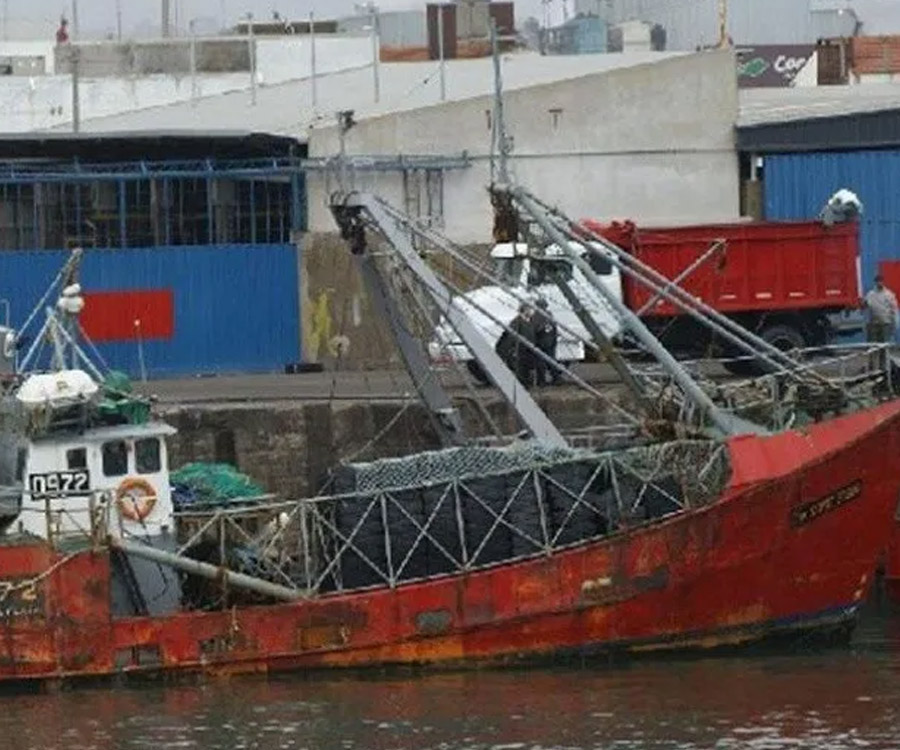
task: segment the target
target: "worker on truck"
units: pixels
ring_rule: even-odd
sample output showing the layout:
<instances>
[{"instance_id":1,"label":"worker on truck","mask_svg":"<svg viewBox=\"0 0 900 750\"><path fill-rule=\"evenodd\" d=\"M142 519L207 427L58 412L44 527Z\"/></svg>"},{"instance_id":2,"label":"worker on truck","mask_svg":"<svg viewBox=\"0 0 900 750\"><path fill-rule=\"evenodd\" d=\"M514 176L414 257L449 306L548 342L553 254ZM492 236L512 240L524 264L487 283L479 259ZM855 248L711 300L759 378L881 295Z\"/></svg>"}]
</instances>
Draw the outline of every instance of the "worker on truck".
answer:
<instances>
[{"instance_id":1,"label":"worker on truck","mask_svg":"<svg viewBox=\"0 0 900 750\"><path fill-rule=\"evenodd\" d=\"M898 303L895 294L884 285L884 277L879 273L875 278L875 286L866 294L863 304L868 312L867 335L868 341L874 343L885 343L893 341L898 322Z\"/></svg>"}]
</instances>

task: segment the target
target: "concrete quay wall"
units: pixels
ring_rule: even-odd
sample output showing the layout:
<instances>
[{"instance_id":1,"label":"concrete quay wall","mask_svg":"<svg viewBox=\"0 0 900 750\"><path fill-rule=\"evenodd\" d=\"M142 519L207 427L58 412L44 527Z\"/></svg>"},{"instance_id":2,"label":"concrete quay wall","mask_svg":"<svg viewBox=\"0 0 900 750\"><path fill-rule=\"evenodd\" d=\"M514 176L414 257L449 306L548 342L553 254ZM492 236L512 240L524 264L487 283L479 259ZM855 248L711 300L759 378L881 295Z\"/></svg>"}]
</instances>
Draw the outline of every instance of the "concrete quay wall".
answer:
<instances>
[{"instance_id":1,"label":"concrete quay wall","mask_svg":"<svg viewBox=\"0 0 900 750\"><path fill-rule=\"evenodd\" d=\"M290 499L318 493L324 484L329 468L344 460L366 461L440 447L425 410L419 403L400 400L308 401L230 405L168 405L161 415L179 431L169 441L170 465L173 469L192 461L229 462L261 483L268 491ZM562 387L544 390L537 399L562 430L575 430L620 421L607 403L574 388ZM513 413L497 395L489 395L481 402L501 432L512 435L518 428ZM469 435L492 434L473 399L457 400ZM620 401L624 395L618 387L607 389L612 399Z\"/></svg>"}]
</instances>

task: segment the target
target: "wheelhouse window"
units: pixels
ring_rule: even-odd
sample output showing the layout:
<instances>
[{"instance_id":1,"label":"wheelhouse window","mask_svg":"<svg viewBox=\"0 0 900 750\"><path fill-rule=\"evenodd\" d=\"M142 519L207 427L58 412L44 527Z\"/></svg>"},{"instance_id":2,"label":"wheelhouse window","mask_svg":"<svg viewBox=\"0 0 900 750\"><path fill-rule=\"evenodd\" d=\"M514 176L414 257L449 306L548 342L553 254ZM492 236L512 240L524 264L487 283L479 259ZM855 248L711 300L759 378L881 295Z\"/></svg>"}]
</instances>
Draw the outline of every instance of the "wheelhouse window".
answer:
<instances>
[{"instance_id":1,"label":"wheelhouse window","mask_svg":"<svg viewBox=\"0 0 900 750\"><path fill-rule=\"evenodd\" d=\"M529 277L529 286L539 286L547 284L555 284L559 280L570 281L572 278L572 266L570 262L564 259L559 260L533 259L531 266L531 271Z\"/></svg>"},{"instance_id":2,"label":"wheelhouse window","mask_svg":"<svg viewBox=\"0 0 900 750\"><path fill-rule=\"evenodd\" d=\"M607 276L612 274L613 270L612 262L604 255L599 252L587 252L584 257L587 261L594 272L601 276Z\"/></svg>"},{"instance_id":3,"label":"wheelhouse window","mask_svg":"<svg viewBox=\"0 0 900 750\"><path fill-rule=\"evenodd\" d=\"M18 449L15 474L15 480L19 482L23 481L28 452L26 448L23 447Z\"/></svg>"},{"instance_id":4,"label":"wheelhouse window","mask_svg":"<svg viewBox=\"0 0 900 750\"><path fill-rule=\"evenodd\" d=\"M68 470L75 470L87 468L86 448L80 448L70 449L66 451L67 465Z\"/></svg>"},{"instance_id":5,"label":"wheelhouse window","mask_svg":"<svg viewBox=\"0 0 900 750\"><path fill-rule=\"evenodd\" d=\"M153 474L161 471L161 456L160 443L157 438L149 438L136 441L135 445L136 467L138 473L143 474Z\"/></svg>"},{"instance_id":6,"label":"wheelhouse window","mask_svg":"<svg viewBox=\"0 0 900 750\"><path fill-rule=\"evenodd\" d=\"M128 453L125 441L112 441L102 445L102 462L104 475L109 477L122 476L128 473Z\"/></svg>"}]
</instances>

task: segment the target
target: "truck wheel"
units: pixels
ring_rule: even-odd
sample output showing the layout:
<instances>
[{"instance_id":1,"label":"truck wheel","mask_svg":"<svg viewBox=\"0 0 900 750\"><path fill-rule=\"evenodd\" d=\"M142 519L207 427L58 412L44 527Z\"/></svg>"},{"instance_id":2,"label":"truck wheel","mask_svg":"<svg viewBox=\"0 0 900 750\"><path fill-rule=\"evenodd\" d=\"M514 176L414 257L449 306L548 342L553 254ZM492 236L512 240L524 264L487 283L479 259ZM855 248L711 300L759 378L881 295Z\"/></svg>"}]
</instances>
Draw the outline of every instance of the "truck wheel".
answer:
<instances>
[{"instance_id":1,"label":"truck wheel","mask_svg":"<svg viewBox=\"0 0 900 750\"><path fill-rule=\"evenodd\" d=\"M481 385L485 386L490 385L490 381L480 364L477 360L467 360L466 366L471 376Z\"/></svg>"},{"instance_id":2,"label":"truck wheel","mask_svg":"<svg viewBox=\"0 0 900 750\"><path fill-rule=\"evenodd\" d=\"M795 349L801 349L806 347L807 343L805 338L801 332L796 328L790 325L782 324L778 324L766 328L760 333L760 337L767 342L780 350L785 352Z\"/></svg>"},{"instance_id":3,"label":"truck wheel","mask_svg":"<svg viewBox=\"0 0 900 750\"><path fill-rule=\"evenodd\" d=\"M796 349L802 349L807 346L807 342L802 333L796 328L788 324L776 324L763 329L758 335L766 342L784 352ZM744 377L763 375L771 371L771 367L763 360L749 357L744 351L735 349L732 354L735 359L724 363L724 368L734 375Z\"/></svg>"}]
</instances>

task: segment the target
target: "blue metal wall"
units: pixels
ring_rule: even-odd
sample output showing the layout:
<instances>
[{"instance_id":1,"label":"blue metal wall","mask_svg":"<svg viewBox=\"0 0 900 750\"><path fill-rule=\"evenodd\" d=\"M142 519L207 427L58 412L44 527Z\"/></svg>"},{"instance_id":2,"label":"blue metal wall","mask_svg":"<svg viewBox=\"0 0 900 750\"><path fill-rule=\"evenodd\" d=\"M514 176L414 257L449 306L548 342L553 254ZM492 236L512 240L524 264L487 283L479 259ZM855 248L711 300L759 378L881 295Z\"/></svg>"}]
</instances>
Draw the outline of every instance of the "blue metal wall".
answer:
<instances>
[{"instance_id":1,"label":"blue metal wall","mask_svg":"<svg viewBox=\"0 0 900 750\"><path fill-rule=\"evenodd\" d=\"M171 340L147 340L142 343L144 361L149 378L193 374L277 371L300 359L300 335L297 249L290 245L171 247L85 251L81 273L83 292L172 290L174 330ZM0 251L0 299L8 299L13 327L21 326L66 261L67 251ZM136 340L99 343L97 348L108 365L136 376L140 374L139 348Z\"/></svg>"},{"instance_id":2,"label":"blue metal wall","mask_svg":"<svg viewBox=\"0 0 900 750\"><path fill-rule=\"evenodd\" d=\"M863 285L869 288L881 260L900 260L900 150L883 150L765 156L764 165L764 187L765 215L768 220L815 218L830 196L838 189L847 188L856 193L863 203L864 213L860 226Z\"/></svg>"}]
</instances>

